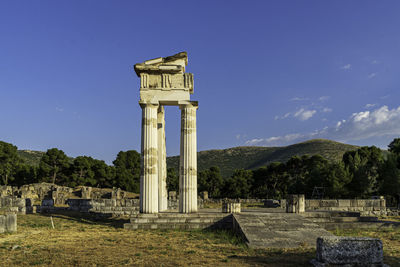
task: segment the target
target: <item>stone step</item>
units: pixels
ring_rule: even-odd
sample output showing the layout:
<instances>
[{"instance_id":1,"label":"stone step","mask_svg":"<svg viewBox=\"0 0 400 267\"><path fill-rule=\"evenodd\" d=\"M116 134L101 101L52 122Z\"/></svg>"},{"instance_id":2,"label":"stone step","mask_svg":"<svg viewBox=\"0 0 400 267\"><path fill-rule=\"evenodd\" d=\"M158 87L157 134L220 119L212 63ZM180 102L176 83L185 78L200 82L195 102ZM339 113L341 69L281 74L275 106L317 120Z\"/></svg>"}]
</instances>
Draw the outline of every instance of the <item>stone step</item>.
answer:
<instances>
[{"instance_id":1,"label":"stone step","mask_svg":"<svg viewBox=\"0 0 400 267\"><path fill-rule=\"evenodd\" d=\"M214 226L212 225L214 224L204 223L153 223L148 223L138 224L126 223L125 225L124 223L124 228L129 230L144 229L181 229L185 230L196 229L203 229Z\"/></svg>"},{"instance_id":2,"label":"stone step","mask_svg":"<svg viewBox=\"0 0 400 267\"><path fill-rule=\"evenodd\" d=\"M361 217L332 217L331 220L333 222L358 222L360 218Z\"/></svg>"},{"instance_id":3,"label":"stone step","mask_svg":"<svg viewBox=\"0 0 400 267\"><path fill-rule=\"evenodd\" d=\"M169 213L163 212L164 213L152 214L137 214L131 217L130 222L124 225L124 228L132 230L137 229L202 229L212 227L217 228L221 228L232 229L232 217L230 214L218 213L202 213L182 214L174 212Z\"/></svg>"}]
</instances>

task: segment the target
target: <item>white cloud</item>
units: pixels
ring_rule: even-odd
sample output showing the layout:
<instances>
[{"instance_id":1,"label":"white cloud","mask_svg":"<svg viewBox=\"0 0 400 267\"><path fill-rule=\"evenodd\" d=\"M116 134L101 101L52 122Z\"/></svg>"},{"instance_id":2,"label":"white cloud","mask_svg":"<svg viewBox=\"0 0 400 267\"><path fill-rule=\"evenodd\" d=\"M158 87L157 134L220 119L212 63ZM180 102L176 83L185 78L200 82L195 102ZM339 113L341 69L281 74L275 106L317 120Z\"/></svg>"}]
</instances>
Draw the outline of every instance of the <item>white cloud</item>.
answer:
<instances>
[{"instance_id":1,"label":"white cloud","mask_svg":"<svg viewBox=\"0 0 400 267\"><path fill-rule=\"evenodd\" d=\"M372 64L376 64L381 63L377 60L374 60L370 63Z\"/></svg>"},{"instance_id":2,"label":"white cloud","mask_svg":"<svg viewBox=\"0 0 400 267\"><path fill-rule=\"evenodd\" d=\"M325 109L324 107L322 111L325 113L332 112L333 110L334 109L330 108L325 107Z\"/></svg>"},{"instance_id":3,"label":"white cloud","mask_svg":"<svg viewBox=\"0 0 400 267\"><path fill-rule=\"evenodd\" d=\"M343 66L342 65L341 69L346 70L350 70L351 68L351 64L347 64Z\"/></svg>"},{"instance_id":4,"label":"white cloud","mask_svg":"<svg viewBox=\"0 0 400 267\"><path fill-rule=\"evenodd\" d=\"M386 99L390 97L390 95L384 95L386 96L381 96L380 99Z\"/></svg>"},{"instance_id":5,"label":"white cloud","mask_svg":"<svg viewBox=\"0 0 400 267\"><path fill-rule=\"evenodd\" d=\"M371 73L368 75L368 79L372 79L372 78L376 77L377 73Z\"/></svg>"},{"instance_id":6,"label":"white cloud","mask_svg":"<svg viewBox=\"0 0 400 267\"><path fill-rule=\"evenodd\" d=\"M62 112L65 110L62 108L58 107L54 108L57 110L55 111Z\"/></svg>"},{"instance_id":7,"label":"white cloud","mask_svg":"<svg viewBox=\"0 0 400 267\"><path fill-rule=\"evenodd\" d=\"M321 101L325 101L331 98L329 97L331 96L321 96L321 98L320 96L318 100Z\"/></svg>"},{"instance_id":8,"label":"white cloud","mask_svg":"<svg viewBox=\"0 0 400 267\"><path fill-rule=\"evenodd\" d=\"M365 108L372 108L378 105L376 104L367 104L366 103Z\"/></svg>"},{"instance_id":9,"label":"white cloud","mask_svg":"<svg viewBox=\"0 0 400 267\"><path fill-rule=\"evenodd\" d=\"M297 111L294 115L294 117L298 118L299 120L304 121L309 119L318 111L314 110L307 110L303 108L301 108L301 109Z\"/></svg>"},{"instance_id":10,"label":"white cloud","mask_svg":"<svg viewBox=\"0 0 400 267\"><path fill-rule=\"evenodd\" d=\"M270 137L265 139L261 138L259 139L254 139L246 141L245 145L276 145L284 143L288 143L294 140L301 138L301 134L287 134L289 135L282 136Z\"/></svg>"},{"instance_id":11,"label":"white cloud","mask_svg":"<svg viewBox=\"0 0 400 267\"><path fill-rule=\"evenodd\" d=\"M306 101L310 99L308 98L294 97L295 98L291 98L290 101Z\"/></svg>"},{"instance_id":12,"label":"white cloud","mask_svg":"<svg viewBox=\"0 0 400 267\"><path fill-rule=\"evenodd\" d=\"M328 127L309 133L294 133L281 136L277 136L266 138L253 139L246 142L246 145L250 144L255 145L286 145L314 138L325 138L345 142L362 140L375 137L383 137L391 136L395 137L400 135L400 106L391 110L386 105L371 111L363 111L351 114L348 119L339 121L332 127Z\"/></svg>"}]
</instances>

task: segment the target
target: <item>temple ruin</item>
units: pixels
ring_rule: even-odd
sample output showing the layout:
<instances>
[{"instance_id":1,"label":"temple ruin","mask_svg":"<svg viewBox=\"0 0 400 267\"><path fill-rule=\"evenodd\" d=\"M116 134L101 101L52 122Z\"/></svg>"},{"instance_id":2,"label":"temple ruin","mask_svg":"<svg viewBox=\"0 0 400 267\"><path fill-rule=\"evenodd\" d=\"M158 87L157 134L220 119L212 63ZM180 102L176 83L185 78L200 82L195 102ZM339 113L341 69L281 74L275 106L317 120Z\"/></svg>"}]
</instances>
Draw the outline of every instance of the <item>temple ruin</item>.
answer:
<instances>
[{"instance_id":1,"label":"temple ruin","mask_svg":"<svg viewBox=\"0 0 400 267\"><path fill-rule=\"evenodd\" d=\"M140 99L139 103L142 109L141 156L140 199L140 213L156 213L167 210L167 200L168 194L166 184L166 174L165 117L164 106L179 106L181 113L180 162L179 173L179 213L190 213L197 212L197 148L196 125L196 112L199 102L190 100L190 96L193 92L193 74L184 72L188 61L187 52L182 52L172 56L156 58L139 63L134 66L136 73L140 79Z\"/></svg>"}]
</instances>

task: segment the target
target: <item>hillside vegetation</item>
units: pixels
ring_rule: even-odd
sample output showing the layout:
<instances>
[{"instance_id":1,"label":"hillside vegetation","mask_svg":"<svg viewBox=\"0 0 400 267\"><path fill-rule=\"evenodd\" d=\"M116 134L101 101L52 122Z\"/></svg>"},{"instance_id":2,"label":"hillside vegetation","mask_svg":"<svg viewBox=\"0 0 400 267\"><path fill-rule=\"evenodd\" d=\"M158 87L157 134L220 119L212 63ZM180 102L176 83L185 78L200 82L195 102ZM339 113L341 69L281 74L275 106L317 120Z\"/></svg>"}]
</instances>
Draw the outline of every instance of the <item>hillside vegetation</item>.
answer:
<instances>
[{"instance_id":1,"label":"hillside vegetation","mask_svg":"<svg viewBox=\"0 0 400 267\"><path fill-rule=\"evenodd\" d=\"M220 168L222 176L227 177L231 176L235 169L254 169L268 164L272 162L285 162L291 158L292 156L313 155L319 154L331 161L340 161L345 152L358 149L359 147L357 146L345 144L329 140L319 139L315 139L304 142L284 147L237 147L220 150L210 150L198 152L198 170L200 171L205 170L213 166L217 166ZM167 164L169 168L174 168L178 171L179 161L179 156L167 157Z\"/></svg>"},{"instance_id":2,"label":"hillside vegetation","mask_svg":"<svg viewBox=\"0 0 400 267\"><path fill-rule=\"evenodd\" d=\"M45 152L40 151L24 150L18 150L18 154L27 164L37 166L39 165L40 160L45 153Z\"/></svg>"},{"instance_id":3,"label":"hillside vegetation","mask_svg":"<svg viewBox=\"0 0 400 267\"><path fill-rule=\"evenodd\" d=\"M331 161L339 161L345 152L358 149L357 146L345 144L334 141L319 139L312 140L284 147L259 147L251 146L237 147L219 150L208 150L198 152L198 171L205 170L213 166L219 166L222 176L227 177L231 176L235 169L254 169L268 164L272 162L285 162L293 156L312 155L319 154ZM41 158L45 152L26 150L18 150L19 156L25 160L27 164L38 166ZM179 161L179 156L167 157L167 164L169 168L174 168L178 171Z\"/></svg>"}]
</instances>

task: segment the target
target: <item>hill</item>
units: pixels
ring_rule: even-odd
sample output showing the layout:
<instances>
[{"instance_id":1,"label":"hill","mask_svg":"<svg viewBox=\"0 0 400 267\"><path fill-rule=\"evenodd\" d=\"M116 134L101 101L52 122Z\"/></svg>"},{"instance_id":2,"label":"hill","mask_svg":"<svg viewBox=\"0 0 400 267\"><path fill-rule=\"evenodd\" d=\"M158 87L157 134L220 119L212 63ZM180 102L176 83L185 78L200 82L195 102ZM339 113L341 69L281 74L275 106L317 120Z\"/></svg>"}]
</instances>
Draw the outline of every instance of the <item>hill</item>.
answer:
<instances>
[{"instance_id":1,"label":"hill","mask_svg":"<svg viewBox=\"0 0 400 267\"><path fill-rule=\"evenodd\" d=\"M288 146L282 147L237 147L219 150L210 150L198 152L198 170L201 171L209 168L213 166L219 166L223 177L230 177L235 169L254 169L276 161L285 162L293 156L297 155L301 156L306 154L311 155L319 154L328 159L334 161L339 161L345 152L358 149L358 146L345 144L329 140L319 139L316 139ZM167 157L167 166L178 170L179 160L179 156Z\"/></svg>"},{"instance_id":2,"label":"hill","mask_svg":"<svg viewBox=\"0 0 400 267\"><path fill-rule=\"evenodd\" d=\"M223 177L229 177L235 169L254 169L276 161L285 162L293 156L297 155L301 156L306 154L311 155L319 154L328 159L334 161L339 161L344 153L348 151L357 149L357 146L345 144L333 141L321 139L312 140L284 147L257 147L247 146L216 150L208 150L198 152L198 170L201 171L209 168L213 166L219 166ZM37 166L44 152L27 150L18 150L19 155L29 164ZM178 170L179 162L179 156L167 157L167 166Z\"/></svg>"}]
</instances>

